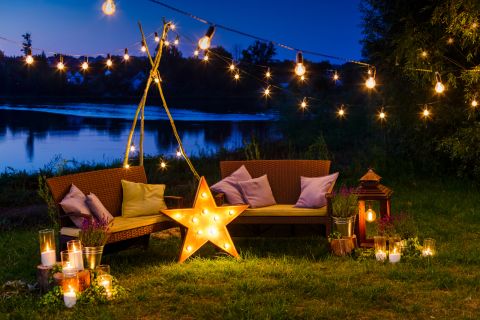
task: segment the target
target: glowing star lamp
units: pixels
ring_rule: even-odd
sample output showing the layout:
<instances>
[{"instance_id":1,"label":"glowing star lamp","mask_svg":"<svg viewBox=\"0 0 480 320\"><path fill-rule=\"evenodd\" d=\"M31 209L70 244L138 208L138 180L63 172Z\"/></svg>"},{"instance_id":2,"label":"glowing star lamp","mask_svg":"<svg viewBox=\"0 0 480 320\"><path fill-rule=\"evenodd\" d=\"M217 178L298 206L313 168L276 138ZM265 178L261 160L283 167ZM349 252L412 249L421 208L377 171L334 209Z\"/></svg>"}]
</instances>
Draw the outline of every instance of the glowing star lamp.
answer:
<instances>
[{"instance_id":1,"label":"glowing star lamp","mask_svg":"<svg viewBox=\"0 0 480 320\"><path fill-rule=\"evenodd\" d=\"M162 210L163 213L187 228L187 232L183 244L180 255L179 262L182 263L209 241L235 258L239 257L226 226L246 209L248 205L217 206L204 177L201 177L195 198L193 208L179 209Z\"/></svg>"}]
</instances>

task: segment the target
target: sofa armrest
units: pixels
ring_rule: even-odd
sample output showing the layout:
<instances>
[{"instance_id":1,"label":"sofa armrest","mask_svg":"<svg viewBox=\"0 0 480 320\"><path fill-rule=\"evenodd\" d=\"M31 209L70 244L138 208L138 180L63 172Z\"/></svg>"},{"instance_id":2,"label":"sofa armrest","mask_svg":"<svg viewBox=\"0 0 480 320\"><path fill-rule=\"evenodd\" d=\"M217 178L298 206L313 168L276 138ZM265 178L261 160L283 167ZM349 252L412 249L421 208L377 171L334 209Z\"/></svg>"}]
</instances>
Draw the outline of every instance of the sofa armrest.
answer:
<instances>
[{"instance_id":1,"label":"sofa armrest","mask_svg":"<svg viewBox=\"0 0 480 320\"><path fill-rule=\"evenodd\" d=\"M169 209L175 209L182 208L183 206L183 200L184 198L180 196L164 196L164 199Z\"/></svg>"},{"instance_id":2,"label":"sofa armrest","mask_svg":"<svg viewBox=\"0 0 480 320\"><path fill-rule=\"evenodd\" d=\"M214 199L217 206L219 206L219 207L224 205L225 201L225 194L223 193L219 193L214 195Z\"/></svg>"}]
</instances>

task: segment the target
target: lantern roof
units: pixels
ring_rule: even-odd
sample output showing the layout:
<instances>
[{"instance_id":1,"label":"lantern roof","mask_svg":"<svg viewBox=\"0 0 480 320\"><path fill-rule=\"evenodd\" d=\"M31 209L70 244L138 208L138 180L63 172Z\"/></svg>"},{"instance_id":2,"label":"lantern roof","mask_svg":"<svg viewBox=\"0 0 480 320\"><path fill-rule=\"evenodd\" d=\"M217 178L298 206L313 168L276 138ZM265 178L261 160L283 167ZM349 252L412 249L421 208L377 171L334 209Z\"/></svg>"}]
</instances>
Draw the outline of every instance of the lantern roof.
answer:
<instances>
[{"instance_id":1,"label":"lantern roof","mask_svg":"<svg viewBox=\"0 0 480 320\"><path fill-rule=\"evenodd\" d=\"M377 174L371 169L369 169L365 175L360 178L361 183L362 182L367 181L373 181L378 182L381 180L381 176L380 176Z\"/></svg>"},{"instance_id":2,"label":"lantern roof","mask_svg":"<svg viewBox=\"0 0 480 320\"><path fill-rule=\"evenodd\" d=\"M393 191L387 187L379 183L381 177L377 174L370 168L367 173L360 179L360 185L355 192L360 200L385 200L390 198L393 193Z\"/></svg>"}]
</instances>

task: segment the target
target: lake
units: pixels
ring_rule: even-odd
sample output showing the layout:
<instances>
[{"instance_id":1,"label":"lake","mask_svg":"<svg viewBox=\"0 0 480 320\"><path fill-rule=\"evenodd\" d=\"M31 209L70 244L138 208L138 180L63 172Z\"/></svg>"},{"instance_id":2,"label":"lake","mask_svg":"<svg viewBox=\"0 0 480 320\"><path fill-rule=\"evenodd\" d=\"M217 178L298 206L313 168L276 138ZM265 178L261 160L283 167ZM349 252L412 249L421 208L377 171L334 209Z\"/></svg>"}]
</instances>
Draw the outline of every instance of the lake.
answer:
<instances>
[{"instance_id":1,"label":"lake","mask_svg":"<svg viewBox=\"0 0 480 320\"><path fill-rule=\"evenodd\" d=\"M74 160L83 162L107 163L122 159L136 106L132 105L92 104L81 103L79 104L45 105L14 105L6 104L0 105L0 172L10 168L21 170L34 171L45 166L57 157L68 160ZM253 135L260 140L267 138L281 138L274 124L278 117L275 113L252 114L215 114L183 109L172 109L171 112L187 153L191 156L216 153L222 148L232 150L243 146L245 140L249 140ZM145 113L145 136L144 147L146 155L162 155L168 157L174 157L178 146L163 108L158 106L147 106ZM138 145L140 120L133 141Z\"/></svg>"}]
</instances>

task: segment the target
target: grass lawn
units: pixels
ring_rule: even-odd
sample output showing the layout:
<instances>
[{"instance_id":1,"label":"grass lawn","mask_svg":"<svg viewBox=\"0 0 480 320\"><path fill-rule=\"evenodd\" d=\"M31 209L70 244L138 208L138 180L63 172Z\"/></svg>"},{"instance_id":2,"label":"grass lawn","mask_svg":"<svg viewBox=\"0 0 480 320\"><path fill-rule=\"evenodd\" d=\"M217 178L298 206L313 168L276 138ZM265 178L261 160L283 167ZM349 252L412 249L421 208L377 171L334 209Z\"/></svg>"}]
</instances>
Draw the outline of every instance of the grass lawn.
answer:
<instances>
[{"instance_id":1,"label":"grass lawn","mask_svg":"<svg viewBox=\"0 0 480 320\"><path fill-rule=\"evenodd\" d=\"M105 262L111 264L112 272L129 292L128 299L107 305L89 306L78 305L71 310L63 309L42 310L38 305L39 296L35 294L23 294L0 298L0 318L26 319L80 319L87 318L110 319L344 319L348 317L359 319L480 319L480 206L479 187L468 182L456 180L441 181L437 179L405 183L388 183L394 189L393 212L405 211L411 213L416 220L421 238L432 237L437 240L438 254L433 260L415 260L394 265L378 263L372 260L358 262L352 258L339 258L328 255L326 240L319 238L233 239L243 259L238 261L217 253L211 248L207 248L198 256L180 265L175 262L181 241L176 237L164 238L153 237L148 251L134 249L105 257ZM0 232L0 283L16 279L34 282L35 266L39 260L37 245L37 229L27 230L18 229Z\"/></svg>"}]
</instances>

